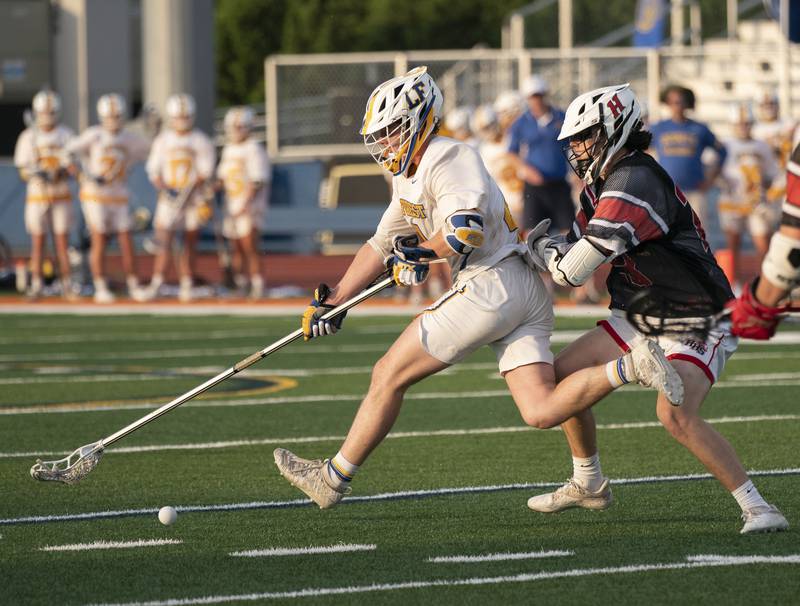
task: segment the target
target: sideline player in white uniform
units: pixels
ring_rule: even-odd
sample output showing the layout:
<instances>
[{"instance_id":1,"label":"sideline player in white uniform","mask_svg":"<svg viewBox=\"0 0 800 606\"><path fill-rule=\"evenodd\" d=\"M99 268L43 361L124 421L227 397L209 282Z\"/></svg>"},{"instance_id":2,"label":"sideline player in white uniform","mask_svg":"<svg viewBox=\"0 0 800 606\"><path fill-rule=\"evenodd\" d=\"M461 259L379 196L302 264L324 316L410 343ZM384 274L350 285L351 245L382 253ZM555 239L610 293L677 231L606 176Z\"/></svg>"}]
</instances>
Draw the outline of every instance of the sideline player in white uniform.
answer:
<instances>
[{"instance_id":1,"label":"sideline player in white uniform","mask_svg":"<svg viewBox=\"0 0 800 606\"><path fill-rule=\"evenodd\" d=\"M130 233L131 225L127 179L129 170L134 164L146 161L151 142L139 135L123 130L126 114L126 103L124 98L117 94L106 94L98 100L97 111L101 124L90 127L68 145L67 150L70 155L78 156L82 165L80 197L85 218L91 234L90 266L92 271L95 291L94 300L98 303L113 303L114 297L108 287L104 265L105 249L110 235L117 234L128 293L133 298L139 301L142 297L135 269L135 261L132 241Z\"/></svg>"},{"instance_id":2,"label":"sideline player in white uniform","mask_svg":"<svg viewBox=\"0 0 800 606\"><path fill-rule=\"evenodd\" d=\"M70 267L68 255L68 238L72 223L72 198L68 181L68 162L65 149L74 135L71 129L59 123L60 97L53 91L41 91L34 96L32 104L34 123L23 131L17 140L14 157L14 163L27 185L25 212L25 226L32 239L31 264L31 283L27 295L32 299L38 298L42 289L42 260L47 233L52 232L61 279L63 297L71 300L78 299L70 278Z\"/></svg>"},{"instance_id":3,"label":"sideline player in white uniform","mask_svg":"<svg viewBox=\"0 0 800 606\"><path fill-rule=\"evenodd\" d=\"M145 294L148 299L155 298L164 280L164 273L169 257L170 245L175 231L183 231L183 251L179 265L180 286L179 297L182 301L191 300L194 270L195 251L199 230L203 223L202 209L204 204L202 185L213 175L215 158L214 149L209 137L199 130L194 128L195 100L188 94L176 94L167 99L166 108L168 128L161 131L153 143L146 167L149 178L159 193L154 222L157 240L160 244L154 264L153 276ZM179 199L188 192L185 203L180 204Z\"/></svg>"},{"instance_id":4,"label":"sideline player in white uniform","mask_svg":"<svg viewBox=\"0 0 800 606\"><path fill-rule=\"evenodd\" d=\"M264 294L264 281L261 272L258 246L260 234L268 206L268 198L271 175L269 162L264 148L250 136L253 125L253 111L247 107L238 107L229 109L224 118L224 125L227 141L221 152L221 159L217 169L217 178L221 180L225 193L225 202L223 220L223 235L232 241L242 261L240 271L247 271L250 279L250 299L260 299Z\"/></svg>"},{"instance_id":5,"label":"sideline player in white uniform","mask_svg":"<svg viewBox=\"0 0 800 606\"><path fill-rule=\"evenodd\" d=\"M477 108L473 115L472 129L480 139L478 150L490 175L497 184L500 189L516 223L520 224L523 212L523 183L517 174L517 166L509 156L507 152L508 142L496 112L489 104Z\"/></svg>"},{"instance_id":6,"label":"sideline player in white uniform","mask_svg":"<svg viewBox=\"0 0 800 606\"><path fill-rule=\"evenodd\" d=\"M596 89L578 96L569 106L558 139L565 141L568 161L585 185L580 197L581 207L566 238L541 237L536 227L527 240L534 258L551 272L555 281L564 286L582 285L602 263L612 264L607 283L611 299L611 316L558 353L555 375L569 378L576 370L612 360L644 339L624 314L633 297L644 288L652 288L697 309L720 308L734 298L728 281L709 248L700 220L670 176L646 151L653 135L642 128L640 104L627 84ZM779 510L765 501L751 481L731 444L700 416L700 407L738 344L727 323L712 329L705 341L664 337L657 339L685 385L685 403L678 409L659 395L655 411L666 430L711 472L736 500L742 511L742 534L785 529L789 524ZM591 410L585 410L562 426L572 451L574 476L554 493L532 496L527 505L534 511L549 513L572 507L605 509L612 501L608 480L601 475L594 420Z\"/></svg>"},{"instance_id":7,"label":"sideline player in white uniform","mask_svg":"<svg viewBox=\"0 0 800 606\"><path fill-rule=\"evenodd\" d=\"M629 379L667 391L677 404L682 400L682 385L660 349L651 342L610 363L579 371L556 386L549 344L553 323L552 304L539 276L524 260L525 251L498 187L490 177L474 147L436 135L443 95L423 65L376 88L368 102L361 132L374 159L393 174L393 197L372 238L361 248L336 288L320 285L301 322L307 338L334 333L341 325L341 316L331 322L319 319L332 307L356 294L383 272L387 262L398 285L413 285L425 280L430 259L447 259L455 286L410 323L373 369L371 384L342 447L331 460L307 461L282 448L275 449L274 457L281 474L323 508L333 507L348 491L353 474L388 433L400 411L405 391L412 385L460 360L487 343L495 350L501 372L526 424L548 428L590 405Z\"/></svg>"},{"instance_id":8,"label":"sideline player in white uniform","mask_svg":"<svg viewBox=\"0 0 800 606\"><path fill-rule=\"evenodd\" d=\"M732 122L734 130L734 137L724 142L728 152L721 174L723 184L718 207L720 225L727 238L728 248L731 252L731 275L735 283L734 290L738 284L739 261L741 245L741 236L746 226L751 236L761 263L768 249L770 237L775 230L780 216L780 206L767 201L767 193L778 172L778 164L768 143L754 139L752 135L753 119L751 108L746 105L735 105L732 109Z\"/></svg>"}]
</instances>

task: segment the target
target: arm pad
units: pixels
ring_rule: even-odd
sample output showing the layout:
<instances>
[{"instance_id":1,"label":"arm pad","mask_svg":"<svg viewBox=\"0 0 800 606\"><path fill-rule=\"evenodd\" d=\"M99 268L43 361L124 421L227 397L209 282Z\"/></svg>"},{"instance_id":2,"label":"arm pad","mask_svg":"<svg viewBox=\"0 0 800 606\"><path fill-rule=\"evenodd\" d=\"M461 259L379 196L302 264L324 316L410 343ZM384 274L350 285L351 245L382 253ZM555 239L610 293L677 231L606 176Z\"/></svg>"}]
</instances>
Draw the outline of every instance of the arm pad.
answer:
<instances>
[{"instance_id":1,"label":"arm pad","mask_svg":"<svg viewBox=\"0 0 800 606\"><path fill-rule=\"evenodd\" d=\"M447 244L455 253L463 255L469 254L473 249L481 247L484 241L484 224L482 215L476 210L465 210L455 212L446 219L444 230L445 240Z\"/></svg>"},{"instance_id":2,"label":"arm pad","mask_svg":"<svg viewBox=\"0 0 800 606\"><path fill-rule=\"evenodd\" d=\"M762 264L762 274L769 282L786 290L790 291L800 283L800 241L786 235L779 231L773 234L768 251Z\"/></svg>"},{"instance_id":3,"label":"arm pad","mask_svg":"<svg viewBox=\"0 0 800 606\"><path fill-rule=\"evenodd\" d=\"M546 263L554 281L559 285L576 287L584 284L596 269L608 258L586 238L581 238L564 253L560 252L556 246L548 246L544 252Z\"/></svg>"}]
</instances>

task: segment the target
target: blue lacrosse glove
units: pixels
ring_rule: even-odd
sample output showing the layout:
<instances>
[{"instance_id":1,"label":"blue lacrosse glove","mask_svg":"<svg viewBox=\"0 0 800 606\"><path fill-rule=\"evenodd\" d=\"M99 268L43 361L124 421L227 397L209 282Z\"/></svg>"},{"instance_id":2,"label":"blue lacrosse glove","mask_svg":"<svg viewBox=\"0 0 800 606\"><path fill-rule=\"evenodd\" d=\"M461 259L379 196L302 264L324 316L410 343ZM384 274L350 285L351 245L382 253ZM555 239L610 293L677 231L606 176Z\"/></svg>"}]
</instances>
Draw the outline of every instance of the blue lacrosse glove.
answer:
<instances>
[{"instance_id":1,"label":"blue lacrosse glove","mask_svg":"<svg viewBox=\"0 0 800 606\"><path fill-rule=\"evenodd\" d=\"M330 295L331 289L323 283L318 286L314 293L314 297L305 311L302 316L301 324L305 341L321 336L334 334L340 329L346 315L346 311L332 319L326 320L320 318L337 306L325 302Z\"/></svg>"},{"instance_id":2,"label":"blue lacrosse glove","mask_svg":"<svg viewBox=\"0 0 800 606\"><path fill-rule=\"evenodd\" d=\"M415 235L395 237L393 244L393 256L387 260L387 266L391 271L396 284L400 286L413 286L423 283L427 278L429 271L429 262L436 257L436 253L430 249L419 246L419 238Z\"/></svg>"}]
</instances>

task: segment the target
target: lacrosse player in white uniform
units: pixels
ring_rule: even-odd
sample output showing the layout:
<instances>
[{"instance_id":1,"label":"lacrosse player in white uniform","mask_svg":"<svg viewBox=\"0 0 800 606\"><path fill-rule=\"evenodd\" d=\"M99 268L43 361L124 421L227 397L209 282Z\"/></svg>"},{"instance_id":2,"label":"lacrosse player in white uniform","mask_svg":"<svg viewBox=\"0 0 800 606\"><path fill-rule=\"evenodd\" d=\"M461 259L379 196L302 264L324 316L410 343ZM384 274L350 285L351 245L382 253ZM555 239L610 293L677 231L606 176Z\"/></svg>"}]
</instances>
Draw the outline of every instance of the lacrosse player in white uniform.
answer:
<instances>
[{"instance_id":1,"label":"lacrosse player in white uniform","mask_svg":"<svg viewBox=\"0 0 800 606\"><path fill-rule=\"evenodd\" d=\"M63 297L71 300L78 299L70 278L70 266L68 256L68 238L72 223L72 195L69 188L68 177L69 164L65 149L74 135L71 129L59 123L60 97L53 91L41 91L34 96L32 104L34 122L20 134L15 147L14 163L27 185L25 212L25 226L32 239L31 266L31 282L28 292L29 298L34 299L40 296L43 285L42 276L42 260L47 233L52 232L61 279Z\"/></svg>"},{"instance_id":2,"label":"lacrosse player in white uniform","mask_svg":"<svg viewBox=\"0 0 800 606\"><path fill-rule=\"evenodd\" d=\"M180 284L179 297L184 302L192 299L195 251L199 230L204 222L205 202L201 186L213 175L215 158L213 145L208 136L194 127L195 111L195 100L188 94L178 94L170 97L166 102L167 128L161 131L154 141L146 166L148 175L159 195L154 221L156 240L160 243L154 264L153 276L145 294L147 299L155 298L164 280L164 274L169 256L170 244L175 231L183 232L184 246L179 265Z\"/></svg>"},{"instance_id":3,"label":"lacrosse player in white uniform","mask_svg":"<svg viewBox=\"0 0 800 606\"><path fill-rule=\"evenodd\" d=\"M373 369L371 384L340 451L330 460L307 461L280 447L273 454L281 474L323 508L333 507L349 489L354 473L390 430L400 410L405 390L424 378L445 369L487 343L495 350L499 366L525 422L536 427L549 427L583 409L628 380L651 385L668 393L678 404L682 398L682 386L658 347L644 346L608 364L578 372L556 386L550 342L553 320L552 302L539 277L524 260L525 251L499 189L488 174L476 150L467 144L436 135L443 97L424 65L377 87L369 99L361 133L374 159L393 174L393 197L373 237L363 245L336 288L320 285L301 322L306 339L333 333L341 326L342 316L324 322L321 317L333 307L362 290L389 266L397 285L415 285L425 280L432 259L445 259L452 271L454 286L408 326Z\"/></svg>"},{"instance_id":4,"label":"lacrosse player in white uniform","mask_svg":"<svg viewBox=\"0 0 800 606\"><path fill-rule=\"evenodd\" d=\"M217 168L217 177L223 184L225 195L225 202L223 220L223 235L234 243L235 249L241 259L241 272L248 271L250 283L250 299L260 299L264 294L264 281L261 273L258 246L260 233L267 210L271 174L269 162L263 146L250 137L254 118L252 110L247 107L237 107L229 109L224 118L224 125L227 142L222 150L220 163Z\"/></svg>"},{"instance_id":5,"label":"lacrosse player in white uniform","mask_svg":"<svg viewBox=\"0 0 800 606\"><path fill-rule=\"evenodd\" d=\"M128 293L133 298L139 301L143 297L135 270L135 261L132 241L130 233L131 225L127 179L129 169L135 164L146 160L151 143L142 136L123 130L126 114L126 103L124 98L117 94L107 94L98 99L97 108L100 125L90 127L68 145L68 153L77 157L82 167L80 196L83 213L91 234L90 266L92 271L95 291L93 301L103 304L112 303L115 299L109 288L105 275L104 260L106 246L110 235L117 233Z\"/></svg>"}]
</instances>

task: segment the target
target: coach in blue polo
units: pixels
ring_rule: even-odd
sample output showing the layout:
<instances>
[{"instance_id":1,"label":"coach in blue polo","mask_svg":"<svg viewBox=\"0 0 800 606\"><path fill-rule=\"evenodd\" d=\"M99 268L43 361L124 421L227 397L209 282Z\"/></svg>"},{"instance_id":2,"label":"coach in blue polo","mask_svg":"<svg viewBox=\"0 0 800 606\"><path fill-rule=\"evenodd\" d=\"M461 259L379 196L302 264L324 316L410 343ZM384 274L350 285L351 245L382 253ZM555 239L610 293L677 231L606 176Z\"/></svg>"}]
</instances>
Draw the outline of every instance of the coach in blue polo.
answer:
<instances>
[{"instance_id":1,"label":"coach in blue polo","mask_svg":"<svg viewBox=\"0 0 800 606\"><path fill-rule=\"evenodd\" d=\"M564 112L550 105L547 98L549 87L543 78L533 75L525 81L519 90L527 100L528 109L512 125L509 131L509 151L517 166L517 171L524 184L524 202L523 229L530 229L544 219L551 218L553 230L564 231L569 229L574 217L574 209L567 177L568 166L560 144L557 140L564 118Z\"/></svg>"}]
</instances>

